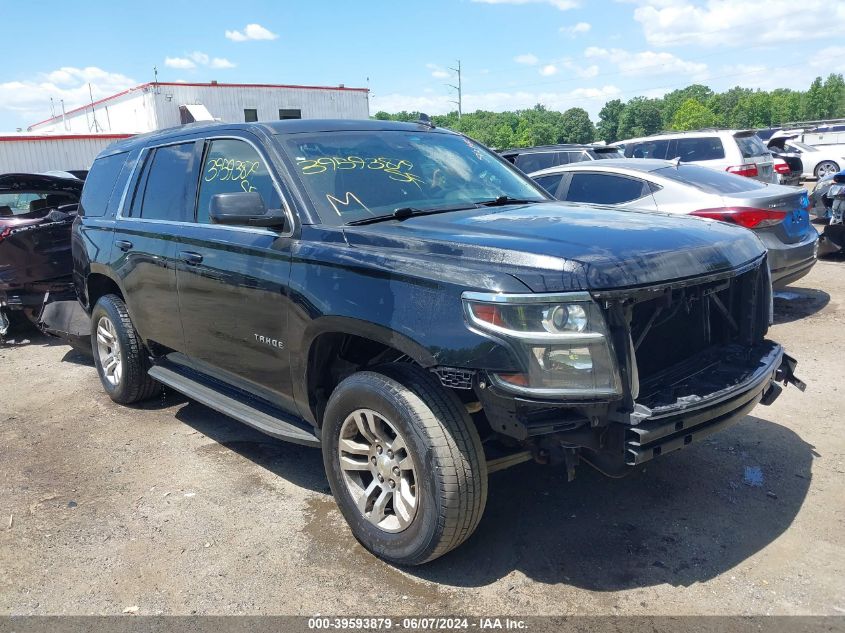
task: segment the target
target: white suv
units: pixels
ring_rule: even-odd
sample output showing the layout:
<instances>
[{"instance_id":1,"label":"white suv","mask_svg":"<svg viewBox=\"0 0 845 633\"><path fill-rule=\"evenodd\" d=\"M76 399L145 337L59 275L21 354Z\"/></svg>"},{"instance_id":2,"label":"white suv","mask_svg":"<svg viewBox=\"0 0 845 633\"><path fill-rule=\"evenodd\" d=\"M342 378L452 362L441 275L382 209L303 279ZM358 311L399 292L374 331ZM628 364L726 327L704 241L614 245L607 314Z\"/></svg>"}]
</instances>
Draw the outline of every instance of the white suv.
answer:
<instances>
[{"instance_id":1,"label":"white suv","mask_svg":"<svg viewBox=\"0 0 845 633\"><path fill-rule=\"evenodd\" d=\"M614 145L623 149L626 158L654 158L670 160L678 158L683 162L690 162L748 177L767 183L777 183L777 178L772 155L753 130L713 130L705 130L662 134L622 141Z\"/></svg>"}]
</instances>

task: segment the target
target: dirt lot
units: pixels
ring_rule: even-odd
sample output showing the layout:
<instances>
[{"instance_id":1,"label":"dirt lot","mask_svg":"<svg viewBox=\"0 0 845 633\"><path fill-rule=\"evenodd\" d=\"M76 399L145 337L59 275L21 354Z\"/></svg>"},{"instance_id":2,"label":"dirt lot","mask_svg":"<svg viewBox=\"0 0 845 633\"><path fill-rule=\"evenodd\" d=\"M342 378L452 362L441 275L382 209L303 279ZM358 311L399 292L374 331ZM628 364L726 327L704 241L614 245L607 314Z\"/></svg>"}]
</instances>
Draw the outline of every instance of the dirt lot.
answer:
<instances>
[{"instance_id":1,"label":"dirt lot","mask_svg":"<svg viewBox=\"0 0 845 633\"><path fill-rule=\"evenodd\" d=\"M584 466L570 485L561 470L529 464L492 475L487 512L476 535L459 550L423 568L399 570L374 559L353 540L330 496L318 451L280 443L174 394L133 409L116 406L104 395L90 361L63 344L34 335L31 344L0 349L0 614L118 614L135 605L141 613L405 615L409 614L845 614L845 444L843 362L845 332L845 260L823 261L776 304L776 322L771 335L800 360L799 375L810 384L805 394L790 387L772 407L760 407L738 425L701 444L666 456L624 480L607 480Z\"/></svg>"}]
</instances>

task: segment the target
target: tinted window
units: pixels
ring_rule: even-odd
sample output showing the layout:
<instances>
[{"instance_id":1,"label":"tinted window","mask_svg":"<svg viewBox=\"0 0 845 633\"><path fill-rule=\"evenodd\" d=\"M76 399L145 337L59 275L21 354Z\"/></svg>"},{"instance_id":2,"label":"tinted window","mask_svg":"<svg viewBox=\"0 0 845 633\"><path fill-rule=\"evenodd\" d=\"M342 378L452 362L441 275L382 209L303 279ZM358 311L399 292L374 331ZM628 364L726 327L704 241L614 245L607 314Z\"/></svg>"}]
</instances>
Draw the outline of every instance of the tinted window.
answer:
<instances>
[{"instance_id":1,"label":"tinted window","mask_svg":"<svg viewBox=\"0 0 845 633\"><path fill-rule=\"evenodd\" d=\"M562 164L566 164L568 162L566 158L561 158L560 152L544 152L542 153L523 153L518 155L515 161L515 165L526 174L531 173Z\"/></svg>"},{"instance_id":2,"label":"tinted window","mask_svg":"<svg viewBox=\"0 0 845 633\"><path fill-rule=\"evenodd\" d=\"M734 136L738 145L743 158L748 158L767 155L768 151L766 147L757 135L753 135L751 136Z\"/></svg>"},{"instance_id":3,"label":"tinted window","mask_svg":"<svg viewBox=\"0 0 845 633\"><path fill-rule=\"evenodd\" d=\"M219 193L244 192L258 191L268 209L276 209L281 206L281 202L265 163L254 147L245 141L230 139L220 139L211 141L204 159L198 198L197 221L203 223L209 223L209 209L212 196Z\"/></svg>"},{"instance_id":4,"label":"tinted window","mask_svg":"<svg viewBox=\"0 0 845 633\"><path fill-rule=\"evenodd\" d=\"M676 139L676 148L672 153L674 154L671 158L679 157L683 162L690 162L721 159L725 158L725 154L721 139L718 137L688 137Z\"/></svg>"},{"instance_id":5,"label":"tinted window","mask_svg":"<svg viewBox=\"0 0 845 633\"><path fill-rule=\"evenodd\" d=\"M521 199L544 201L548 199L545 192L485 148L468 138L444 132L398 131L373 132L355 131L306 134L276 135L298 180L325 224L338 225L390 214L399 208L435 209L442 208L472 208L477 202L491 201L503 196Z\"/></svg>"},{"instance_id":6,"label":"tinted window","mask_svg":"<svg viewBox=\"0 0 845 633\"><path fill-rule=\"evenodd\" d=\"M585 151L576 151L572 152L563 152L562 154L568 157L568 163L574 163L588 161L590 160L590 158Z\"/></svg>"},{"instance_id":7,"label":"tinted window","mask_svg":"<svg viewBox=\"0 0 845 633\"><path fill-rule=\"evenodd\" d=\"M766 185L750 178L740 176L726 172L695 165L680 165L676 167L667 167L653 171L654 175L670 179L680 183L693 186L707 193L735 193L765 188Z\"/></svg>"},{"instance_id":8,"label":"tinted window","mask_svg":"<svg viewBox=\"0 0 845 633\"><path fill-rule=\"evenodd\" d=\"M670 140L652 140L626 145L626 155L635 158L648 158L667 159Z\"/></svg>"},{"instance_id":9,"label":"tinted window","mask_svg":"<svg viewBox=\"0 0 845 633\"><path fill-rule=\"evenodd\" d=\"M624 158L624 156L616 147L610 148L594 149L589 152L593 159L597 160L604 159L611 159Z\"/></svg>"},{"instance_id":10,"label":"tinted window","mask_svg":"<svg viewBox=\"0 0 845 633\"><path fill-rule=\"evenodd\" d=\"M179 221L189 221L188 207L185 202L185 190L194 143L184 143L156 148L148 161L149 166L146 170L146 180L140 208L140 217L145 219Z\"/></svg>"},{"instance_id":11,"label":"tinted window","mask_svg":"<svg viewBox=\"0 0 845 633\"><path fill-rule=\"evenodd\" d=\"M244 122L255 122L258 120L257 109L244 109Z\"/></svg>"},{"instance_id":12,"label":"tinted window","mask_svg":"<svg viewBox=\"0 0 845 633\"><path fill-rule=\"evenodd\" d=\"M552 175L542 176L534 178L534 181L542 187L549 193L554 196L557 189L564 174L554 174Z\"/></svg>"},{"instance_id":13,"label":"tinted window","mask_svg":"<svg viewBox=\"0 0 845 633\"><path fill-rule=\"evenodd\" d=\"M301 119L301 109L279 109L279 119L282 120L297 119Z\"/></svg>"},{"instance_id":14,"label":"tinted window","mask_svg":"<svg viewBox=\"0 0 845 633\"><path fill-rule=\"evenodd\" d=\"M573 173L566 197L566 201L602 204L619 204L636 200L649 192L643 181L636 179L610 174L586 173Z\"/></svg>"},{"instance_id":15,"label":"tinted window","mask_svg":"<svg viewBox=\"0 0 845 633\"><path fill-rule=\"evenodd\" d=\"M110 197L118 177L127 157L125 152L96 159L85 182L80 203L80 213L87 216L99 217L105 215Z\"/></svg>"}]
</instances>

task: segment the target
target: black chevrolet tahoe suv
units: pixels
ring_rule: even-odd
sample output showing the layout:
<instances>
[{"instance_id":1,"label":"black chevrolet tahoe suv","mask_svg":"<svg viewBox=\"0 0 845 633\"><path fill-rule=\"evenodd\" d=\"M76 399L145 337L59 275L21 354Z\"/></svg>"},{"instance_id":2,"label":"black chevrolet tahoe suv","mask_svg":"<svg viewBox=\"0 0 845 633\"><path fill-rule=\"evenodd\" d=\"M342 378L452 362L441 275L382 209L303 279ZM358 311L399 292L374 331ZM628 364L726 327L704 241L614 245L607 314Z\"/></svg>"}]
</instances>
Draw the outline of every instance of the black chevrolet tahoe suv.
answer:
<instances>
[{"instance_id":1,"label":"black chevrolet tahoe suv","mask_svg":"<svg viewBox=\"0 0 845 633\"><path fill-rule=\"evenodd\" d=\"M321 448L330 487L353 533L367 549L396 564L420 564L449 552L472 534L484 511L489 473L526 460L562 465L571 477L580 463L616 477L663 453L684 447L744 417L758 402L770 403L793 377L794 361L766 337L773 305L765 249L751 231L714 221L562 203L554 200L501 157L467 137L426 123L300 120L269 123L189 125L116 143L99 155L84 186L73 234L74 280L80 302L92 318L92 348L102 385L113 400L126 405L155 395L161 384L275 437Z\"/></svg>"}]
</instances>

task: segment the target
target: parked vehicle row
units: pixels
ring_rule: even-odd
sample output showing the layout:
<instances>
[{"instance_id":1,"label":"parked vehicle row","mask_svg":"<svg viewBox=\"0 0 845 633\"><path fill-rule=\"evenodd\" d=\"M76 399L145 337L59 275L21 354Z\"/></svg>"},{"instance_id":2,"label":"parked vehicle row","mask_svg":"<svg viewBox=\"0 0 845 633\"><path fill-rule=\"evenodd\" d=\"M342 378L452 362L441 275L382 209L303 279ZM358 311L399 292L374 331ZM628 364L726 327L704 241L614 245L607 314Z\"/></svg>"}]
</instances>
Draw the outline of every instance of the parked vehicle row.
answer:
<instances>
[{"instance_id":1,"label":"parked vehicle row","mask_svg":"<svg viewBox=\"0 0 845 633\"><path fill-rule=\"evenodd\" d=\"M596 144L561 144L557 145L539 146L528 148L519 148L503 150L498 153L526 174L555 166L606 159L621 158L621 154L616 147Z\"/></svg>"},{"instance_id":2,"label":"parked vehicle row","mask_svg":"<svg viewBox=\"0 0 845 633\"><path fill-rule=\"evenodd\" d=\"M757 235L733 223L601 205L559 202L508 162L469 138L425 123L302 120L189 126L120 142L98 156L86 183L73 233L74 279L80 301L90 316L92 345L101 385L115 402L128 404L154 396L160 383L278 438L320 447L331 490L354 535L369 550L391 562L418 565L440 556L469 538L484 513L488 473L528 460L565 466L570 479L583 464L615 477L665 453L696 442L744 417L758 403L771 404L786 383L804 386L794 375L795 361L766 336L771 317L771 256ZM680 167L660 163L627 178L620 188L658 201L678 184ZM734 195L744 205L766 205L763 217L734 210L735 221L762 224L790 216L800 228L794 189L786 203L747 187ZM567 174L566 190L582 198L609 194L573 180L577 171ZM716 191L699 193L712 201L711 216L731 213ZM772 224L770 234L798 240L799 229Z\"/></svg>"},{"instance_id":3,"label":"parked vehicle row","mask_svg":"<svg viewBox=\"0 0 845 633\"><path fill-rule=\"evenodd\" d=\"M742 226L755 232L767 248L773 286L780 288L804 276L817 261L818 237L809 220L809 200L806 190L762 183L697 165L651 159L635 160L622 159L550 168L529 175L557 199L569 202L601 204L709 218Z\"/></svg>"},{"instance_id":4,"label":"parked vehicle row","mask_svg":"<svg viewBox=\"0 0 845 633\"><path fill-rule=\"evenodd\" d=\"M677 159L685 163L693 162L705 166L769 183L778 183L772 155L752 130L713 130L661 134L643 138L632 139L613 144L624 149L624 156L628 158Z\"/></svg>"},{"instance_id":5,"label":"parked vehicle row","mask_svg":"<svg viewBox=\"0 0 845 633\"><path fill-rule=\"evenodd\" d=\"M775 134L768 144L770 150L774 152L795 154L800 157L803 168L803 177L820 179L833 175L845 167L845 145L836 145L817 147L800 142L789 136Z\"/></svg>"}]
</instances>

